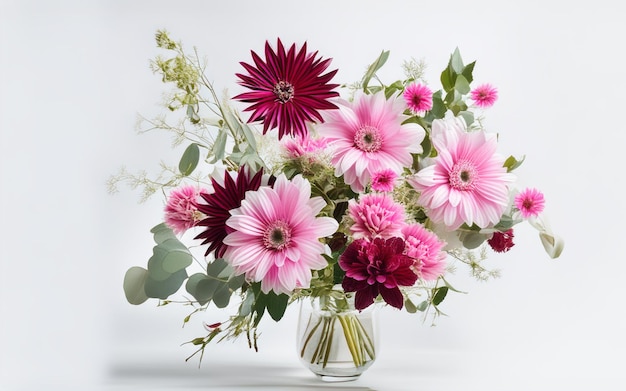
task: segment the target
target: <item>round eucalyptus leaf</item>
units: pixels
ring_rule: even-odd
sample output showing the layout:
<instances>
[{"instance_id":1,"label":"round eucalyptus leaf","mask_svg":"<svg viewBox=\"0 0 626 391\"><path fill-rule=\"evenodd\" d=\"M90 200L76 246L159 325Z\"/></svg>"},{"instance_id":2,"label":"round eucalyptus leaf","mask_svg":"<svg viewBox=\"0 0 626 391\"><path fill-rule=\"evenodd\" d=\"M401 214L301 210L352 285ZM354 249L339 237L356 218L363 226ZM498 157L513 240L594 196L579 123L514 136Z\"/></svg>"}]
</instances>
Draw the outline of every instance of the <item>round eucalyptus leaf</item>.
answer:
<instances>
[{"instance_id":1,"label":"round eucalyptus leaf","mask_svg":"<svg viewBox=\"0 0 626 391\"><path fill-rule=\"evenodd\" d=\"M168 254L167 250L156 245L153 249L153 256L149 260L147 265L150 278L156 281L163 281L170 277L172 273L165 270L164 265L164 261Z\"/></svg>"},{"instance_id":2,"label":"round eucalyptus leaf","mask_svg":"<svg viewBox=\"0 0 626 391\"><path fill-rule=\"evenodd\" d=\"M146 301L148 297L145 292L144 287L148 274L146 269L139 267L133 267L128 269L124 277L123 286L126 298L129 303L135 305L139 305Z\"/></svg>"},{"instance_id":3,"label":"round eucalyptus leaf","mask_svg":"<svg viewBox=\"0 0 626 391\"><path fill-rule=\"evenodd\" d=\"M162 281L155 280L149 275L145 282L145 292L148 297L163 299L167 299L172 294L178 291L184 281L187 277L187 274L185 270L181 270L173 274L168 278Z\"/></svg>"},{"instance_id":4,"label":"round eucalyptus leaf","mask_svg":"<svg viewBox=\"0 0 626 391\"><path fill-rule=\"evenodd\" d=\"M174 273L187 267L192 264L192 257L190 253L186 250L172 250L167 253L163 260L162 266L164 271L170 273Z\"/></svg>"}]
</instances>

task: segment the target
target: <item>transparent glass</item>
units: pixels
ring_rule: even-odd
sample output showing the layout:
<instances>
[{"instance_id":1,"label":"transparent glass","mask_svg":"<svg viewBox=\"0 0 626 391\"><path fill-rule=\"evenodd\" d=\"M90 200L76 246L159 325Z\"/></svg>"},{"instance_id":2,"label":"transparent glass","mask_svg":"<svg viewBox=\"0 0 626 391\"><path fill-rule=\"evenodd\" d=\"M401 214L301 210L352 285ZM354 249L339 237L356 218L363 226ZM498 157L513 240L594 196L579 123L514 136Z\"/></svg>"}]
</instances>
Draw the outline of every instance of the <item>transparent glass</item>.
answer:
<instances>
[{"instance_id":1,"label":"transparent glass","mask_svg":"<svg viewBox=\"0 0 626 391\"><path fill-rule=\"evenodd\" d=\"M362 311L354 310L353 298L337 292L332 292L338 295L302 299L299 314L297 336L297 344L298 354L302 363L324 381L348 381L357 379L368 368L374 363L378 349L378 336L377 313L376 305L372 305Z\"/></svg>"}]
</instances>

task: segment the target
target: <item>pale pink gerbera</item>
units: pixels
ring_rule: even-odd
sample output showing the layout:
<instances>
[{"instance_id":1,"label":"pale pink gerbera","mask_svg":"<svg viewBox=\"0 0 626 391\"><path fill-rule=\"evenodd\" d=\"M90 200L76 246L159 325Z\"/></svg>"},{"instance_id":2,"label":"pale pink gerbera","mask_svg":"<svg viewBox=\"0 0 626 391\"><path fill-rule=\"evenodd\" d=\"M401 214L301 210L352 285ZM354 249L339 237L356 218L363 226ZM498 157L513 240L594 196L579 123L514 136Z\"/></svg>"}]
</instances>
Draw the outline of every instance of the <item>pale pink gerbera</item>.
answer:
<instances>
[{"instance_id":1,"label":"pale pink gerbera","mask_svg":"<svg viewBox=\"0 0 626 391\"><path fill-rule=\"evenodd\" d=\"M329 140L334 149L332 162L335 167L335 176L344 176L344 181L356 192L361 192L370 181L373 174L387 168L399 175L404 167L412 164L412 153L422 153L421 143L425 134L424 128L414 123L401 124L407 118L403 113L405 106L402 99L392 98L387 100L383 92L370 95L358 95L353 103L343 102L338 110L325 112L326 122L318 126L318 133Z\"/></svg>"},{"instance_id":2,"label":"pale pink gerbera","mask_svg":"<svg viewBox=\"0 0 626 391\"><path fill-rule=\"evenodd\" d=\"M237 274L245 274L248 281L261 282L261 290L267 294L271 289L278 294L292 292L296 287L309 288L311 277L311 270L318 270L327 266L327 262L322 255L326 248L319 238L331 235L336 231L338 224L332 217L315 217L327 203L320 197L311 197L310 183L299 174L290 181L281 173L272 187L262 187L255 191L248 192L240 207L232 210L231 215L226 224L234 230L225 237L224 242L228 247L223 256L226 261L233 266Z\"/></svg>"},{"instance_id":3,"label":"pale pink gerbera","mask_svg":"<svg viewBox=\"0 0 626 391\"><path fill-rule=\"evenodd\" d=\"M415 260L414 269L417 275L424 280L434 280L444 273L446 254L443 250L446 243L440 240L436 234L426 229L420 224L408 224L402 230L402 234L405 240L406 254Z\"/></svg>"},{"instance_id":4,"label":"pale pink gerbera","mask_svg":"<svg viewBox=\"0 0 626 391\"><path fill-rule=\"evenodd\" d=\"M433 106L432 97L432 92L426 85L415 83L413 83L408 86L405 89L403 96L407 105L412 113L419 115L424 115L426 111L430 110Z\"/></svg>"},{"instance_id":5,"label":"pale pink gerbera","mask_svg":"<svg viewBox=\"0 0 626 391\"><path fill-rule=\"evenodd\" d=\"M197 224L204 216L198 209L198 203L201 192L205 192L195 186L187 185L173 190L168 197L165 209L165 223L173 230L175 234L181 234Z\"/></svg>"},{"instance_id":6,"label":"pale pink gerbera","mask_svg":"<svg viewBox=\"0 0 626 391\"><path fill-rule=\"evenodd\" d=\"M487 108L493 106L498 97L498 93L496 88L489 84L482 84L471 91L471 98L477 106L483 108Z\"/></svg>"},{"instance_id":7,"label":"pale pink gerbera","mask_svg":"<svg viewBox=\"0 0 626 391\"><path fill-rule=\"evenodd\" d=\"M390 192L393 190L395 181L397 177L398 177L396 173L389 169L384 169L373 174L371 186L373 190L377 191L386 192Z\"/></svg>"},{"instance_id":8,"label":"pale pink gerbera","mask_svg":"<svg viewBox=\"0 0 626 391\"><path fill-rule=\"evenodd\" d=\"M394 201L389 195L382 193L370 193L361 196L358 202L354 199L350 199L348 208L350 217L354 223L350 228L351 233L355 239L362 238L370 239L379 237L382 238L389 238L395 236L399 236L405 220L405 212L403 206Z\"/></svg>"},{"instance_id":9,"label":"pale pink gerbera","mask_svg":"<svg viewBox=\"0 0 626 391\"><path fill-rule=\"evenodd\" d=\"M541 192L536 189L532 188L527 188L516 196L514 200L515 205L520 211L523 218L536 217L543 211L545 204L544 196Z\"/></svg>"},{"instance_id":10,"label":"pale pink gerbera","mask_svg":"<svg viewBox=\"0 0 626 391\"><path fill-rule=\"evenodd\" d=\"M455 117L444 120L434 120L432 126L432 142L438 153L429 165L407 180L420 194L418 202L426 208L429 218L436 223L442 223L450 230L455 230L465 223L469 226L475 224L482 228L498 223L509 202L508 184L515 178L503 167L504 159L496 153L497 143L496 137L483 131L466 132L465 124L461 118Z\"/></svg>"}]
</instances>

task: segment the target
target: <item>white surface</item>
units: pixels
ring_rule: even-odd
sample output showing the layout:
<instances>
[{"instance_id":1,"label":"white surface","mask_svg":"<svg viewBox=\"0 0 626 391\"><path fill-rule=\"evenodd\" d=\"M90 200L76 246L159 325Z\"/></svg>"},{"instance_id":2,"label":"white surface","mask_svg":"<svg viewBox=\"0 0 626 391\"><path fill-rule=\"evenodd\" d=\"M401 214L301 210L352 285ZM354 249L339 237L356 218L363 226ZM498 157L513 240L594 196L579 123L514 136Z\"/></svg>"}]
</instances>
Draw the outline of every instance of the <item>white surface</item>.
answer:
<instances>
[{"instance_id":1,"label":"white surface","mask_svg":"<svg viewBox=\"0 0 626 391\"><path fill-rule=\"evenodd\" d=\"M249 50L261 51L265 39L307 43L325 57L332 57L341 83L358 80L369 63L385 48L392 52L382 75L388 83L401 76L399 64L412 57L427 60L427 75L433 87L453 48L459 47L466 62L477 60L475 80L494 83L500 89L500 100L487 114L487 125L500 132L501 152L528 156L519 173L527 184L544 190L553 227L567 242L561 260L548 260L531 228L519 228L516 247L505 257L493 257L491 265L502 267L503 278L483 285L459 273L453 281L470 295L451 295L442 306L448 314L433 328L416 316L383 310L382 349L376 364L357 382L328 386L356 390L622 390L626 388L622 354L626 350L623 278L625 271L623 242L623 150L626 140L623 122L623 14L613 2L563 2L371 1L267 2L75 1L40 2L2 0L0 4L0 213L3 228L0 240L0 390L36 390L301 389L323 388L298 362L293 351L295 307L279 325L263 322L260 353L250 352L242 341L211 346L199 370L196 361L183 362L192 350L180 344L203 333L199 321L180 329L186 309L127 305L120 284L127 267L145 264L153 245L148 229L158 222L160 199L137 205L139 194L125 189L116 196L107 195L104 183L123 163L131 170L155 169L158 156L169 157L169 136L135 135L133 128L137 111L149 117L157 113L162 84L148 69L148 60L157 54L152 35L158 27L209 56L209 71L218 88L234 88L240 61L249 61Z\"/></svg>"}]
</instances>

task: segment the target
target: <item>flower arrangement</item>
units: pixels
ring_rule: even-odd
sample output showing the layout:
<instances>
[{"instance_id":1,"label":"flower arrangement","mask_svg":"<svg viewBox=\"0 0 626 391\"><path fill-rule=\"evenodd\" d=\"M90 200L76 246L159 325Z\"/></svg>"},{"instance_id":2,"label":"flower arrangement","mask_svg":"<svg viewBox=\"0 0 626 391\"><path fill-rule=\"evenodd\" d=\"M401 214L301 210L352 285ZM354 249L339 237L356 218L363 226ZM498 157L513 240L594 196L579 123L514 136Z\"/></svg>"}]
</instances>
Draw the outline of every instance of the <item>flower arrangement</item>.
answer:
<instances>
[{"instance_id":1,"label":"flower arrangement","mask_svg":"<svg viewBox=\"0 0 626 391\"><path fill-rule=\"evenodd\" d=\"M285 46L279 38L274 45L266 41L263 54L251 51L252 61L240 63L241 71L235 75L244 92L220 98L204 72L204 64L195 51L190 55L164 31L156 32L156 45L169 55L152 60L152 70L175 88L166 103L171 115L180 114L174 126L163 117L144 121L150 128L173 132L176 145L187 145L175 169L163 164L163 171L157 179L123 170L109 180L112 192L120 180L144 189L144 199L161 190L164 196L164 212L160 223L152 228L155 244L146 267L130 267L125 276L123 286L128 302L139 305L150 298L159 299L159 306L175 302L171 297L183 289L191 297L182 301L194 309L183 321L211 306L234 309L233 315L206 326L207 335L190 341L201 354L210 342L246 335L251 347L257 348L257 327L265 313L278 322L290 304L312 297L339 312L351 308L359 313L378 302L406 311L440 314L439 305L453 288L447 279L454 263L465 265L479 280L498 275L480 264L490 252L509 252L514 246L514 226L525 221L535 227L550 258L559 257L564 242L552 233L543 216L544 196L538 189L516 189L514 172L524 160L498 154L498 136L485 130L480 116L498 100L498 90L486 82L474 87L473 72L475 62L465 65L457 48L440 76L441 88L434 92L423 78L424 63L413 60L404 64L404 78L386 85L377 75L390 53L384 50L367 69L360 82L339 85L334 80L337 70L330 70L331 60L309 51L307 44ZM347 317L341 319L357 366L374 355L373 346L364 328ZM325 336L316 349L316 360L327 360L318 347L329 342Z\"/></svg>"}]
</instances>

